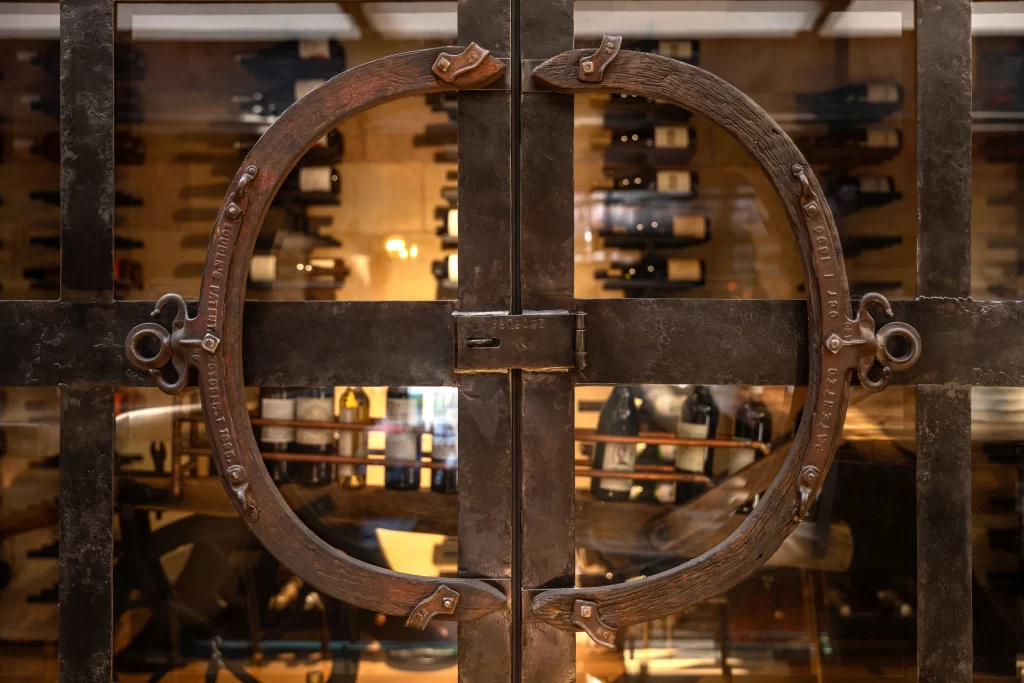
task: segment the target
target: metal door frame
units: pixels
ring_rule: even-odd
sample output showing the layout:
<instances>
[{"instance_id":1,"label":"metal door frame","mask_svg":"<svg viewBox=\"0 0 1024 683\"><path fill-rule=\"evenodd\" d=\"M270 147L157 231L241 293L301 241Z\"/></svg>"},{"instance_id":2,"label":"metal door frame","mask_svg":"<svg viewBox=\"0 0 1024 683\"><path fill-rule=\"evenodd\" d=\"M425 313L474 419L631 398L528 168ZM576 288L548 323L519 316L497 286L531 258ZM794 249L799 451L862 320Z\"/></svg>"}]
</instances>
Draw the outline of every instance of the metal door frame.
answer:
<instances>
[{"instance_id":1,"label":"metal door frame","mask_svg":"<svg viewBox=\"0 0 1024 683\"><path fill-rule=\"evenodd\" d=\"M59 301L0 301L0 386L60 386L62 403L60 443L60 680L109 681L112 677L113 442L115 386L150 386L150 378L128 364L122 352L125 335L153 309L154 302L113 301L113 136L115 0L64 0L61 4L61 292ZM1024 368L1016 342L1024 335L1024 301L973 302L970 296L971 119L971 6L969 0L916 0L918 236L918 298L894 303L897 318L916 326L928 348L915 368L892 379L894 383L917 386L918 663L921 681L969 681L972 667L970 492L970 386L1024 386ZM487 224L488 233L461 231L458 311L573 310L573 97L522 89L522 60L544 60L573 48L572 0L475 0L459 4L458 44L478 43L511 62L511 89L459 94L460 218L468 224ZM509 579L513 593L573 585L573 378L567 374L508 372L459 378L460 477L489 482L459 495L460 573ZM801 301L693 301L658 310L665 333L707 350L706 356L667 358L638 335L608 335L597 349L591 339L588 380L597 383L696 382L711 384L795 384L806 383L806 304ZM379 304L345 303L326 317L324 304L247 303L245 375L249 385L272 375L298 386L324 380L368 384L455 384L451 365L417 369L424 347L368 338L360 326ZM575 634L529 619L521 601L512 600L510 608L479 619L459 634L460 681L572 680L575 667ZM422 307L408 322L447 359L454 326L451 301ZM287 328L293 352L283 359L270 342ZM345 364L355 342L378 362ZM686 323L692 314L706 316L717 325L695 330ZM778 322L772 330L747 327L750 316ZM322 337L306 352L300 347L313 336L293 332L316 329ZM629 360L637 358L670 371L653 374ZM398 320L410 313L399 305L389 308ZM588 315L588 328L600 326L599 316Z\"/></svg>"}]
</instances>

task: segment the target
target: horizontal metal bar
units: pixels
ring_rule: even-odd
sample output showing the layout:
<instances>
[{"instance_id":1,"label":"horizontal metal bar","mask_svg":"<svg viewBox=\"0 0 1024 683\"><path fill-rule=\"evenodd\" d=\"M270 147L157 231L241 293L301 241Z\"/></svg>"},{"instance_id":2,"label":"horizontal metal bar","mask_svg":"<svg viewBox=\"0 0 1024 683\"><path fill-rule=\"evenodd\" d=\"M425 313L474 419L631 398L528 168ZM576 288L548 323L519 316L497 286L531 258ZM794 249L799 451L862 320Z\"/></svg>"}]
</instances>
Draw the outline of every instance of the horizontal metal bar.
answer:
<instances>
[{"instance_id":1,"label":"horizontal metal bar","mask_svg":"<svg viewBox=\"0 0 1024 683\"><path fill-rule=\"evenodd\" d=\"M545 311L514 315L503 313L483 313L455 314L457 372L503 372L512 368L537 371L552 370L567 370L575 365L575 314L563 311Z\"/></svg>"},{"instance_id":2,"label":"horizontal metal bar","mask_svg":"<svg viewBox=\"0 0 1024 683\"><path fill-rule=\"evenodd\" d=\"M453 385L453 302L247 302L244 311L243 361L246 383L253 386L388 385ZM73 386L154 386L150 377L129 365L124 353L124 339L133 326L149 320L155 301L129 301L100 305L74 305L51 301L0 301L0 386L46 385L67 384ZM196 313L196 302L190 302L190 316Z\"/></svg>"},{"instance_id":3,"label":"horizontal metal bar","mask_svg":"<svg viewBox=\"0 0 1024 683\"><path fill-rule=\"evenodd\" d=\"M587 313L587 367L577 376L580 383L635 383L800 384L807 380L807 320L803 300L578 299L576 309ZM247 302L245 312L244 362L247 384L296 386L318 383L453 385L454 301L434 302ZM1 301L0 310L0 385L151 385L150 378L128 365L123 352L124 338L132 327L149 319L154 302L134 301L85 306L53 301ZM892 302L895 319L914 325L924 340L922 357L915 367L893 375L892 384L954 384L985 386L1024 386L1024 348L1008 341L1024 337L1024 301L973 301L969 299L926 298Z\"/></svg>"}]
</instances>

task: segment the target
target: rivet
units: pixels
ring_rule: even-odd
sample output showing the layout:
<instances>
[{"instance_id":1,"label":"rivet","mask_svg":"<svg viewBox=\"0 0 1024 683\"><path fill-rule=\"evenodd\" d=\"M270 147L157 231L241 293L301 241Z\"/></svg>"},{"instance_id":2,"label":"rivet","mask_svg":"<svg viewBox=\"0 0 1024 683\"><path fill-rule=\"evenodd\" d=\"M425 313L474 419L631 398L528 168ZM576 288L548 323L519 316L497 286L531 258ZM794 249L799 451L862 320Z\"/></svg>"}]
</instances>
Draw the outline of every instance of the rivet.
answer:
<instances>
[{"instance_id":1,"label":"rivet","mask_svg":"<svg viewBox=\"0 0 1024 683\"><path fill-rule=\"evenodd\" d=\"M447 609L452 609L454 605L454 601L450 598L445 598L442 602L444 608Z\"/></svg>"},{"instance_id":2,"label":"rivet","mask_svg":"<svg viewBox=\"0 0 1024 683\"><path fill-rule=\"evenodd\" d=\"M809 216L813 216L819 214L819 206L815 203L811 203L806 206L806 210Z\"/></svg>"},{"instance_id":3,"label":"rivet","mask_svg":"<svg viewBox=\"0 0 1024 683\"><path fill-rule=\"evenodd\" d=\"M582 64L583 71L586 73L590 73L594 71L594 64L589 61L584 61Z\"/></svg>"},{"instance_id":4,"label":"rivet","mask_svg":"<svg viewBox=\"0 0 1024 683\"><path fill-rule=\"evenodd\" d=\"M233 203L228 206L227 210L227 214L232 218L237 218L241 211L240 207L236 204Z\"/></svg>"},{"instance_id":5,"label":"rivet","mask_svg":"<svg viewBox=\"0 0 1024 683\"><path fill-rule=\"evenodd\" d=\"M215 352L220 343L220 339L211 333L207 333L201 343L203 349L211 353Z\"/></svg>"},{"instance_id":6,"label":"rivet","mask_svg":"<svg viewBox=\"0 0 1024 683\"><path fill-rule=\"evenodd\" d=\"M589 619L592 615L592 608L589 606L582 606L580 611L582 616Z\"/></svg>"}]
</instances>

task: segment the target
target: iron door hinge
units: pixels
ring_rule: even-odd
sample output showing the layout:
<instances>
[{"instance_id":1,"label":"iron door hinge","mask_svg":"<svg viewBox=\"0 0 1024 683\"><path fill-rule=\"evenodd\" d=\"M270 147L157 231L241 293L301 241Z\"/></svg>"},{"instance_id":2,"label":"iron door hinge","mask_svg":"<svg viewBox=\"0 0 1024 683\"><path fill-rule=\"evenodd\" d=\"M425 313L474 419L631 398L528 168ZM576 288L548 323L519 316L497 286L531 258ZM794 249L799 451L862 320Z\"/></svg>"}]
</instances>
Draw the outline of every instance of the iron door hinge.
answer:
<instances>
[{"instance_id":1,"label":"iron door hinge","mask_svg":"<svg viewBox=\"0 0 1024 683\"><path fill-rule=\"evenodd\" d=\"M585 313L562 311L533 311L515 315L501 312L466 313L458 312L454 313L456 325L455 373L502 372L512 369L537 372L552 372L578 370L586 368L586 338Z\"/></svg>"}]
</instances>

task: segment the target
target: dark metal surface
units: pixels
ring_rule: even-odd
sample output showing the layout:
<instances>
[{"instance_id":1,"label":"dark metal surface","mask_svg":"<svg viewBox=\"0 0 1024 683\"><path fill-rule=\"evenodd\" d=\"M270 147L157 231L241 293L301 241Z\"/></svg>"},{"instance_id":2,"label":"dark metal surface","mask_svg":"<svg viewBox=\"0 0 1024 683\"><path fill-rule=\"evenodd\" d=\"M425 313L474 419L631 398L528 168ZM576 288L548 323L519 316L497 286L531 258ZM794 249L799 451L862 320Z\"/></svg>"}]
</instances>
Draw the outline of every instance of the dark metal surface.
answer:
<instances>
[{"instance_id":1,"label":"dark metal surface","mask_svg":"<svg viewBox=\"0 0 1024 683\"><path fill-rule=\"evenodd\" d=\"M576 343L582 339L585 345L585 332L577 334L577 326L584 317L562 311L542 311L519 315L476 313L456 313L456 372L503 372L513 368L536 371L566 371L576 366Z\"/></svg>"},{"instance_id":2,"label":"dark metal surface","mask_svg":"<svg viewBox=\"0 0 1024 683\"><path fill-rule=\"evenodd\" d=\"M61 300L77 302L108 302L114 299L113 275L114 269L113 233L114 193L114 4L113 0L65 0L60 3L61 42L60 46L61 226L61 263L60 276Z\"/></svg>"},{"instance_id":3,"label":"dark metal surface","mask_svg":"<svg viewBox=\"0 0 1024 683\"><path fill-rule=\"evenodd\" d=\"M458 102L459 239L459 310L464 311L511 311L512 172L511 167L512 122L511 91L459 92ZM459 438L458 553L458 575L502 577L510 583L513 563L511 392L508 374L476 374L459 376L458 419ZM511 683L513 657L511 603L505 609L491 614L458 631L458 675L461 683ZM474 41L489 47L496 55L511 56L512 44L511 3L507 0L473 0L458 3L458 39L463 44ZM510 62L509 77L517 69ZM453 347L451 335L443 339Z\"/></svg>"},{"instance_id":4,"label":"dark metal surface","mask_svg":"<svg viewBox=\"0 0 1024 683\"><path fill-rule=\"evenodd\" d=\"M970 389L965 384L988 384L992 374L972 368L968 379L953 379L954 369L964 361L951 356L917 387L917 645L918 679L923 683L965 683L972 679L972 601ZM971 145L972 55L970 0L920 0L916 1L918 258L918 297L947 297L961 304L970 296L972 169ZM962 337L990 335L1003 370L1020 365L1020 333L992 329L1008 310L1000 306L992 311L995 315L975 319L981 329ZM929 351L940 343L926 335ZM919 327L923 336L933 331Z\"/></svg>"},{"instance_id":5,"label":"dark metal surface","mask_svg":"<svg viewBox=\"0 0 1024 683\"><path fill-rule=\"evenodd\" d=\"M802 385L807 383L807 309L804 300L579 299L575 308L587 314L587 367L579 373L578 382L590 384L688 383L721 384ZM419 386L455 385L453 368L454 302L246 302L243 315L244 380L247 386L311 386L319 379L333 383L372 386L406 383ZM152 386L149 375L132 367L124 356L124 341L131 328L148 317L156 301L125 301L96 305L78 305L54 301L0 301L0 386L55 386L60 382L93 385ZM1005 342L1024 329L1024 301L973 301L963 297L890 301L895 318L914 326L928 346L915 366L892 376L891 385L950 383L981 386L1024 386L1024 348ZM691 344L707 351L701 355L681 354L679 349ZM189 315L197 314L198 304L189 301Z\"/></svg>"},{"instance_id":6,"label":"dark metal surface","mask_svg":"<svg viewBox=\"0 0 1024 683\"><path fill-rule=\"evenodd\" d=\"M112 389L93 389L83 390L61 386L59 550L59 665L61 682L96 683L112 680L113 607L112 602L113 532L112 526L113 500L114 397Z\"/></svg>"},{"instance_id":7,"label":"dark metal surface","mask_svg":"<svg viewBox=\"0 0 1024 683\"><path fill-rule=\"evenodd\" d=\"M3 351L17 356L14 362L25 371L47 343L59 343L86 304L108 304L114 300L114 255L113 228L114 206L114 4L112 0L64 0L60 5L61 270L60 275L61 303L70 315L47 330L30 318L21 320L18 333L27 336L24 345ZM59 678L62 683L99 683L112 680L113 632L112 576L113 542L114 399L111 380L91 386L55 375L48 384L61 384L59 536ZM51 369L74 362L75 354L88 354L97 337L85 339L61 360L50 359ZM9 329L14 321L4 319L3 329Z\"/></svg>"},{"instance_id":8,"label":"dark metal surface","mask_svg":"<svg viewBox=\"0 0 1024 683\"><path fill-rule=\"evenodd\" d=\"M519 303L522 310L574 310L574 97L552 93L519 92L519 149L515 150L519 166ZM525 591L546 587L573 587L575 578L575 499L573 422L574 375L522 373L517 379L522 392L518 407L521 450L519 461L521 509L518 522L522 530L520 588ZM558 630L531 617L529 593L524 592L518 603L522 610L520 680L542 683L575 680L576 657L575 634ZM521 65L524 59L546 59L573 47L573 0L518 0L519 51L511 56ZM515 81L522 92L523 77Z\"/></svg>"}]
</instances>

